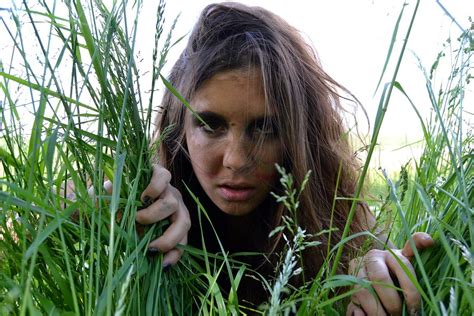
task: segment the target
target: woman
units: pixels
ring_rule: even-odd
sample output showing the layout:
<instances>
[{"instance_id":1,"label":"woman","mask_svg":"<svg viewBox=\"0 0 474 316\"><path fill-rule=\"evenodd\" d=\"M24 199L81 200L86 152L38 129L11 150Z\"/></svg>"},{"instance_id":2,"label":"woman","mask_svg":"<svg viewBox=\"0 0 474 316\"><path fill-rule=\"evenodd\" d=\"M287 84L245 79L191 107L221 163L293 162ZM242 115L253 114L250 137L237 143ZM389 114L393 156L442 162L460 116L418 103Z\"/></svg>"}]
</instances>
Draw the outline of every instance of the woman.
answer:
<instances>
[{"instance_id":1,"label":"woman","mask_svg":"<svg viewBox=\"0 0 474 316\"><path fill-rule=\"evenodd\" d=\"M165 93L156 132L162 139L158 160L151 182L141 196L149 206L137 213L136 222L147 225L169 217L172 223L162 236L150 243L149 252L164 252L163 266L175 264L183 253L176 245L189 243L197 247L201 240L196 205L188 192L187 188L197 196L209 215L225 250L230 252L251 251L273 254L283 247L281 234L269 239L268 233L281 224L286 211L269 192L282 193L275 164L279 164L292 174L297 185L301 185L308 170L313 171L300 197L296 223L312 235L336 226L329 241L327 233L316 238L323 245L306 249L302 258L306 276L315 276L326 256L325 250L340 241L351 203L338 198L332 215L334 197L354 197L357 178L357 167L343 127L338 91L345 90L323 71L312 48L306 44L298 32L279 17L261 8L232 3L211 4L204 9L189 39L187 46L172 69L169 80L190 104L192 111L169 91ZM393 284L392 273L402 287L409 310L416 311L420 303L419 293L389 252L372 250L363 258L352 262L363 262L362 268L352 272L358 276ZM374 286L378 297L373 296L366 290L357 291L348 307L348 313L377 315L401 313L402 302L396 290L383 286ZM359 203L350 230L354 233L372 229L375 221L364 203ZM338 270L347 274L351 253L361 247L362 240L353 240L345 244L344 255ZM254 293L266 294L249 280L242 291L244 297L251 296L255 304L265 298ZM252 267L267 275L273 270L273 265L257 258L246 258ZM203 222L207 250L220 251L213 231ZM414 234L414 240L419 250L433 242L424 234ZM407 245L402 251L394 250L399 258L413 271L407 257L413 254Z\"/></svg>"}]
</instances>

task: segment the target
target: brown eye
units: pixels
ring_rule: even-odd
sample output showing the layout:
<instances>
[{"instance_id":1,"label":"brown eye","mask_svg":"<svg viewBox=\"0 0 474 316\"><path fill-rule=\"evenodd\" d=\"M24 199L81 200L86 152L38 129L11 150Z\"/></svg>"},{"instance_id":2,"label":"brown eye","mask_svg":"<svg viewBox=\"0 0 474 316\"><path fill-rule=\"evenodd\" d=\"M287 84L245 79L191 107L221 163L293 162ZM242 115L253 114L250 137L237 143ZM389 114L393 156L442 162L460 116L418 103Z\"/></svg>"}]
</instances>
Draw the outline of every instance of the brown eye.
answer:
<instances>
[{"instance_id":1,"label":"brown eye","mask_svg":"<svg viewBox=\"0 0 474 316\"><path fill-rule=\"evenodd\" d=\"M197 113L197 115L193 117L193 121L194 125L198 127L202 132L210 136L214 136L219 135L225 131L227 127L227 124L224 118L217 114L212 112L201 112Z\"/></svg>"},{"instance_id":2,"label":"brown eye","mask_svg":"<svg viewBox=\"0 0 474 316\"><path fill-rule=\"evenodd\" d=\"M253 139L257 139L261 137L266 138L274 138L278 136L278 134L276 126L271 120L265 119L260 119L262 120L258 120L253 124L252 125L249 130L249 136Z\"/></svg>"},{"instance_id":3,"label":"brown eye","mask_svg":"<svg viewBox=\"0 0 474 316\"><path fill-rule=\"evenodd\" d=\"M215 132L215 128L212 128L207 122L206 124L202 123L201 122L200 127L205 133L211 134Z\"/></svg>"},{"instance_id":4,"label":"brown eye","mask_svg":"<svg viewBox=\"0 0 474 316\"><path fill-rule=\"evenodd\" d=\"M214 136L222 134L225 130L226 126L220 123L220 122L207 121L204 123L205 122L200 122L199 126L202 131L207 134L210 135Z\"/></svg>"}]
</instances>

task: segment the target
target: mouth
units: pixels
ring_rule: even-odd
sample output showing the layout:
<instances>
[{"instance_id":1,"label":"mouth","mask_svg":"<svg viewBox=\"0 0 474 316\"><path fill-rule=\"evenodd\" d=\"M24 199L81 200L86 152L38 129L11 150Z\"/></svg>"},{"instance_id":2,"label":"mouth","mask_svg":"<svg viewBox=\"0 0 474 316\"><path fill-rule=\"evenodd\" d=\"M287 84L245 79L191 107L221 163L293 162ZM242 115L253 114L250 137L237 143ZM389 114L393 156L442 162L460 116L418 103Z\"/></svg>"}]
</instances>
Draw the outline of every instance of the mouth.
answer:
<instances>
[{"instance_id":1,"label":"mouth","mask_svg":"<svg viewBox=\"0 0 474 316\"><path fill-rule=\"evenodd\" d=\"M248 185L226 184L218 185L218 191L221 196L224 200L230 201L232 202L245 201L251 198L255 191L254 187Z\"/></svg>"}]
</instances>

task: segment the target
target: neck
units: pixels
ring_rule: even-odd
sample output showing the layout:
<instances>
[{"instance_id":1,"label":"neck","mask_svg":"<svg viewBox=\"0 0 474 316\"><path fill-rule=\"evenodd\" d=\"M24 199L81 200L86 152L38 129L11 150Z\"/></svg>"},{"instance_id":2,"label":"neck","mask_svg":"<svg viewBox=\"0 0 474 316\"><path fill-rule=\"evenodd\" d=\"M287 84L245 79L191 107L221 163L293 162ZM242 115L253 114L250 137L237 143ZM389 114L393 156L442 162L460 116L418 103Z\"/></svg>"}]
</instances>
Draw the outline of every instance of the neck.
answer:
<instances>
[{"instance_id":1,"label":"neck","mask_svg":"<svg viewBox=\"0 0 474 316\"><path fill-rule=\"evenodd\" d=\"M272 214L275 214L275 204L272 197L270 197L260 205L257 209L250 213L242 216L235 216L229 215L223 212L210 200L202 189L198 184L193 192L198 196L211 221L214 228L225 250L231 253L240 252L260 252L264 251L268 240L268 235L271 230L272 218ZM214 231L205 216L201 216L205 239L209 251L214 252L218 252L222 251L217 242ZM199 246L200 234L199 223L192 226L190 244ZM189 201L188 208L191 214L192 223L198 223L197 212L195 206L195 202Z\"/></svg>"},{"instance_id":2,"label":"neck","mask_svg":"<svg viewBox=\"0 0 474 316\"><path fill-rule=\"evenodd\" d=\"M270 231L272 208L274 208L274 204L266 201L251 213L241 216L234 216L228 215L219 210L220 214L222 214L223 221L219 231L220 236L226 241L226 245L229 251L238 252L244 251L259 252L264 251L268 240L268 235Z\"/></svg>"}]
</instances>

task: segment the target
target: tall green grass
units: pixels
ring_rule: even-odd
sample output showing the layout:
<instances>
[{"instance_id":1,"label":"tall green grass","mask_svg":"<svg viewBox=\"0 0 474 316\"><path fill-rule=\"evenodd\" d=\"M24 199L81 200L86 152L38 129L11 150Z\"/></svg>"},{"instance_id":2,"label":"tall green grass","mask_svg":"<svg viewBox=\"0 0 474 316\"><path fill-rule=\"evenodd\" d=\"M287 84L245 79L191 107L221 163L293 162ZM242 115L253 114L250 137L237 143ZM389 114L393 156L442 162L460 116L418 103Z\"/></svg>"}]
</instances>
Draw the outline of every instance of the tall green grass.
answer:
<instances>
[{"instance_id":1,"label":"tall green grass","mask_svg":"<svg viewBox=\"0 0 474 316\"><path fill-rule=\"evenodd\" d=\"M269 301L259 310L243 306L236 293L243 275L250 269L226 254L215 255L187 246L181 263L164 272L161 266L161 257L149 258L145 254L148 242L158 236L165 222L147 229L142 233L136 232L135 214L142 206L139 198L150 177L150 159L157 145L151 143L152 120L156 110L158 82L169 50L174 43L170 34L164 35L165 4L161 1L157 8L155 46L152 56L151 82L144 82L138 66L136 45L141 2L116 1L108 5L98 1L77 1L38 2L34 7L25 2L17 9L10 12L11 22L2 20L2 30L12 47L12 58L1 61L0 86L3 93L2 126L0 145L0 314L131 314L135 315L162 314L234 314L257 313L274 315L292 312L301 315L342 313L346 301L353 291L337 292L341 288L356 284L369 288L371 283L346 275L336 275L335 268L342 253L341 242L329 251L327 262L316 277L300 288L293 288L289 279L302 271L298 270L299 254L302 247L318 247L306 242L307 235L289 217L285 220L288 230L292 231L274 279L262 280L269 293ZM473 207L472 131L465 124L472 121L463 98L471 79L471 63L473 47L472 31L466 31L459 39L450 41L429 71L424 70L426 91L432 107L432 116L426 120L420 116L425 152L397 175L384 177L385 194L371 203L379 214L394 214L390 237L400 247L414 231L428 231L436 241L435 247L414 257L418 278L417 286L423 298L422 313L438 315L469 315L474 310ZM368 154L354 202L360 197L381 126L393 93L404 94L418 114L417 104L413 104L403 88L406 83L398 81L398 70L405 58L406 46L417 11L412 11L405 34L400 19L406 14L404 5L395 26L382 75L392 62L395 70L384 86ZM297 192L304 188L294 188L290 175L282 174L282 182L288 194L279 198L293 213L297 211ZM447 62L453 71L436 86L434 81L437 66ZM220 289L217 281L221 274L227 274L232 281L231 291ZM113 194L106 193L102 185L107 178L113 181ZM401 37L405 44L397 51L394 44ZM205 210L197 203L203 221L207 220ZM27 112L31 113L32 123L24 125ZM65 189L68 185L76 187L73 195ZM346 229L343 241L352 237Z\"/></svg>"},{"instance_id":2,"label":"tall green grass","mask_svg":"<svg viewBox=\"0 0 474 316\"><path fill-rule=\"evenodd\" d=\"M178 265L165 274L161 268L161 256L149 260L145 254L148 242L159 234L162 224L147 230L141 237L135 230L135 212L142 206L139 197L150 178L151 136L155 86L171 43L169 38L163 37L164 3L159 4L156 19L156 42L153 57L152 82L146 84L151 93L148 100L143 100L135 49L137 26L141 3L114 2L111 7L99 2L41 2L32 7L25 1L17 11L10 12L14 25L5 23L3 30L14 47L12 57L16 64L5 63L1 75L6 107L3 111L1 200L0 281L1 313L36 314L164 314L189 312L195 299L191 288L199 288L199 282L194 282L184 265ZM17 103L19 90L24 92L29 112L33 114L31 131L25 131L20 125L25 112ZM101 186L107 178L113 181L113 195L108 194ZM69 186L75 187L73 194L63 189Z\"/></svg>"},{"instance_id":3,"label":"tall green grass","mask_svg":"<svg viewBox=\"0 0 474 316\"><path fill-rule=\"evenodd\" d=\"M399 241L408 233L416 230L429 232L437 242L435 247L416 257L418 273L423 296L425 300L424 309L432 314L441 315L447 314L470 315L474 309L474 215L474 185L472 115L472 105L465 103L465 97L472 79L472 57L474 49L474 42L472 30L466 30L460 37L449 41L429 71L425 70L420 61L420 70L425 76L426 92L431 102L432 112L427 121L420 120L424 135L424 150L419 160L413 162L413 175L405 186L396 186L389 178L387 181L390 187L390 199L396 206L398 218L398 228L394 232L393 238ZM436 76L438 64L448 61L451 70L448 77L440 80ZM409 98L404 91L402 86L399 82L396 88ZM435 79L440 81L437 87Z\"/></svg>"},{"instance_id":4,"label":"tall green grass","mask_svg":"<svg viewBox=\"0 0 474 316\"><path fill-rule=\"evenodd\" d=\"M404 89L404 85L412 84L393 81L394 88L405 97L418 117L420 126L423 132L423 152L419 158L412 159L402 166L399 174L390 176L382 169L383 182L387 193L380 196L382 202L376 206L377 214L390 219L389 236L400 248L413 232L422 231L429 232L436 242L432 248L425 250L422 254L416 253L414 262L419 280L416 284L423 298L422 313L432 315L471 315L474 310L474 232L473 228L474 176L473 162L472 105L465 102L465 97L472 88L472 59L474 48L473 29L466 30L457 38L447 40L430 69L426 70L418 58L418 66L425 79L424 85L428 103L431 107L431 115L426 119L422 117L418 108Z\"/></svg>"}]
</instances>

